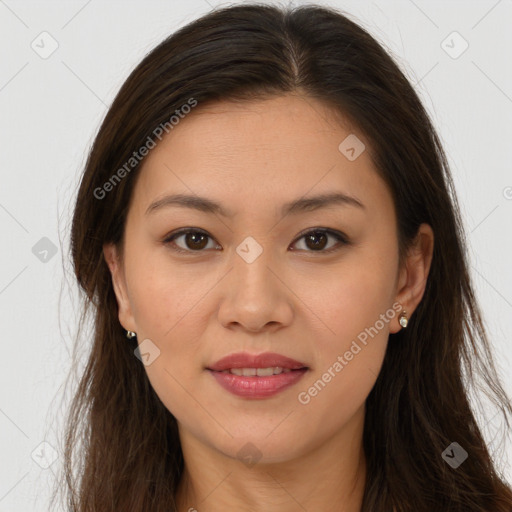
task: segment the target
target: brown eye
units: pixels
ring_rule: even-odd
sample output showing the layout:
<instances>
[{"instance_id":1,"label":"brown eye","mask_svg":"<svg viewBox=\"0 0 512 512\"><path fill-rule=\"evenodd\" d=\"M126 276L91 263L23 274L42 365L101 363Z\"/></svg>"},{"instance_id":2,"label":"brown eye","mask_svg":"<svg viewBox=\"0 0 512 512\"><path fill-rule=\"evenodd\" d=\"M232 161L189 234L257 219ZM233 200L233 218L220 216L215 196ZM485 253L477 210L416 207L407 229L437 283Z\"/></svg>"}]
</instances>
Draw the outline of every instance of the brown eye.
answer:
<instances>
[{"instance_id":1,"label":"brown eye","mask_svg":"<svg viewBox=\"0 0 512 512\"><path fill-rule=\"evenodd\" d=\"M188 229L190 230L182 230L173 234L165 239L164 243L169 243L175 247L172 248L178 252L199 252L206 248L211 237L203 231ZM175 241L182 238L182 240L179 245Z\"/></svg>"},{"instance_id":2,"label":"brown eye","mask_svg":"<svg viewBox=\"0 0 512 512\"><path fill-rule=\"evenodd\" d=\"M347 237L340 233L335 231L324 229L314 229L306 232L297 240L296 244L303 239L305 244L306 249L300 248L298 250L304 250L308 252L321 252L328 253L337 250L341 246L349 244ZM335 239L339 243L335 243L326 249L327 244L330 237Z\"/></svg>"}]
</instances>

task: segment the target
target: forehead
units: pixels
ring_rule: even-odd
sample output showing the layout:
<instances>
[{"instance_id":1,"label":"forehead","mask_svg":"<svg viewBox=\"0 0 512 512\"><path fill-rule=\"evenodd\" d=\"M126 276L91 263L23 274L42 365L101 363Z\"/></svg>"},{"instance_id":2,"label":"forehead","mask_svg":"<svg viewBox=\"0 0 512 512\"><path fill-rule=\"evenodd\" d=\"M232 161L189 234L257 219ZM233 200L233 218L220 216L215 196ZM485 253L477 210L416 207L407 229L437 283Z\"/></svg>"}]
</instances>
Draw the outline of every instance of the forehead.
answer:
<instances>
[{"instance_id":1,"label":"forehead","mask_svg":"<svg viewBox=\"0 0 512 512\"><path fill-rule=\"evenodd\" d=\"M202 153L211 149L215 151L217 156L221 156L223 150L229 153L253 148L257 146L268 151L275 150L279 155L288 147L293 148L304 147L310 153L312 148L317 147L319 152L332 148L332 142L337 140L342 134L349 134L353 130L348 119L341 116L333 109L315 99L292 94L264 99L238 102L230 101L209 102L205 105L200 104L189 114L184 116L159 145L154 155L171 146L175 149L176 145L195 143L195 148L203 142ZM208 142L214 145L210 148Z\"/></svg>"},{"instance_id":2,"label":"forehead","mask_svg":"<svg viewBox=\"0 0 512 512\"><path fill-rule=\"evenodd\" d=\"M377 174L370 157L369 146L363 135L350 123L323 103L311 98L293 95L286 95L262 100L241 102L225 101L198 105L175 126L149 154L143 163L135 193L137 201L146 205L165 193L185 193L218 198L222 203L228 197L234 206L227 204L225 209L234 210L249 204L284 203L284 198L293 199L302 196L341 190L356 197L365 196L371 201L375 195L386 193L386 187ZM355 137L367 148L354 160L349 160L338 148L349 137Z\"/></svg>"}]
</instances>

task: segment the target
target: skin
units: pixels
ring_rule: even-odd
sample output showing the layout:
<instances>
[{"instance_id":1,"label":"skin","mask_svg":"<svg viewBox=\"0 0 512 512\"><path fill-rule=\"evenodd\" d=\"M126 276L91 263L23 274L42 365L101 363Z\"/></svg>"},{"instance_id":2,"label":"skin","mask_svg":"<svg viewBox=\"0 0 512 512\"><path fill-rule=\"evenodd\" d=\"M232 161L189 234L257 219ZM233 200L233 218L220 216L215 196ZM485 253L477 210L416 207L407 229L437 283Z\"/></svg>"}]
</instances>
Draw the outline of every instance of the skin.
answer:
<instances>
[{"instance_id":1,"label":"skin","mask_svg":"<svg viewBox=\"0 0 512 512\"><path fill-rule=\"evenodd\" d=\"M335 118L323 104L303 96L290 94L269 99L241 103L221 102L196 107L149 154L138 177L127 218L123 258L111 243L103 246L119 307L119 320L125 329L136 332L139 343L148 338L160 349L160 354L145 370L156 393L177 420L186 467L177 495L180 511L210 512L227 510L281 512L303 510L360 511L366 467L362 444L365 402L381 368L389 335L401 329L393 304L398 303L411 316L423 296L432 256L434 237L430 226L423 224L403 266L399 268L395 209L390 191L373 166L367 141L357 128ZM238 351L279 353L305 363L310 368L299 383L270 398L258 400L237 397L222 388L205 368L225 355ZM306 391L348 350L358 335L390 310L395 314L307 405L299 402L298 393ZM339 205L282 217L280 207L286 201L339 190L358 199L365 207ZM234 213L232 218L176 206L163 207L148 215L144 213L152 202L171 192L212 198ZM191 226L209 234L203 245L182 235L173 242L188 253L179 254L163 241L170 232ZM326 246L317 250L305 240L303 231L322 227L346 234L350 243L341 245L333 235L318 240ZM366 144L366 150L351 162L337 148L350 133ZM255 239L264 252L249 264L235 250L248 235ZM259 459L255 465L244 464L238 451L251 442ZM339 250L327 254L329 248L338 246Z\"/></svg>"}]
</instances>

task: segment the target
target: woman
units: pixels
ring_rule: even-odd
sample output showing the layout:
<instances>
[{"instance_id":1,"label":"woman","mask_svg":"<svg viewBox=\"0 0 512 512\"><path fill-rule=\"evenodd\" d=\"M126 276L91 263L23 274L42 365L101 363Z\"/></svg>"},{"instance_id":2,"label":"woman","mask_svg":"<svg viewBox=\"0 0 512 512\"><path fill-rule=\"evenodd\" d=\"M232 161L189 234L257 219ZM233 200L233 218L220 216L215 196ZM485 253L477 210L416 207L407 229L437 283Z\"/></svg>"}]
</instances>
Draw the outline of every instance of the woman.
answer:
<instances>
[{"instance_id":1,"label":"woman","mask_svg":"<svg viewBox=\"0 0 512 512\"><path fill-rule=\"evenodd\" d=\"M335 10L312 6L289 9L247 4L214 11L181 29L149 53L126 80L106 116L89 155L77 198L72 228L72 256L78 281L93 309L92 349L70 413L65 466L70 511L315 510L382 512L512 511L512 492L494 466L469 403L470 380L480 373L507 426L512 407L499 383L468 271L464 235L452 182L441 144L414 90L393 61L369 34Z\"/></svg>"}]
</instances>

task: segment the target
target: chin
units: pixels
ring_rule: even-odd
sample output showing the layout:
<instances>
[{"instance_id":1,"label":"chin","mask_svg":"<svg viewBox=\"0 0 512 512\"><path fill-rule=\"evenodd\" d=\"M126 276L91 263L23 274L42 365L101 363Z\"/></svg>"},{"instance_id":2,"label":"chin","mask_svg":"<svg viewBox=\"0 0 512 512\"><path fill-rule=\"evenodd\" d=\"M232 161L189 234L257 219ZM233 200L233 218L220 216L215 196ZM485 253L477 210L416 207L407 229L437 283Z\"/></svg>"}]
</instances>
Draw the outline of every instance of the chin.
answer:
<instances>
[{"instance_id":1,"label":"chin","mask_svg":"<svg viewBox=\"0 0 512 512\"><path fill-rule=\"evenodd\" d=\"M223 438L221 442L214 444L215 448L226 456L240 461L250 467L256 464L270 464L281 463L292 460L298 457L305 451L305 447L301 447L293 437L286 435L276 433L268 435L271 430L264 429L261 433L256 432L252 429L247 429L247 432L236 435L232 438L227 435Z\"/></svg>"}]
</instances>

